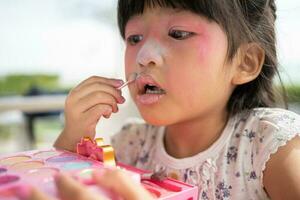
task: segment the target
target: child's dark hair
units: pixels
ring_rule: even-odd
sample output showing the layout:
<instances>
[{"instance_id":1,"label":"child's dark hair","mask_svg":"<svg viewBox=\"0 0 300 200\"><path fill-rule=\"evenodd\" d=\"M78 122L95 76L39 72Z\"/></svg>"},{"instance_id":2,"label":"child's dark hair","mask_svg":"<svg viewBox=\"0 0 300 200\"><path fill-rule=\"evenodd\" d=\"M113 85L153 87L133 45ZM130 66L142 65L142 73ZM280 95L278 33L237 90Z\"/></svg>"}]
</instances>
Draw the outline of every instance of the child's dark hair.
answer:
<instances>
[{"instance_id":1,"label":"child's dark hair","mask_svg":"<svg viewBox=\"0 0 300 200\"><path fill-rule=\"evenodd\" d=\"M276 47L275 27L274 26L276 18L276 6L274 0L119 0L118 5L118 23L121 36L124 38L126 24L131 17L135 15L142 14L145 8L163 7L187 10L205 17L209 20L217 22L223 29L227 36L229 45L228 50L228 60L232 60L234 56L241 44L253 42L258 43L265 51L265 58L261 73L256 79L248 83L238 86L234 91L229 100L227 107L230 114L234 114L243 110L247 110L256 107L273 107L276 103L275 89L273 85L273 78L276 73L280 79L278 69L278 65Z\"/></svg>"}]
</instances>

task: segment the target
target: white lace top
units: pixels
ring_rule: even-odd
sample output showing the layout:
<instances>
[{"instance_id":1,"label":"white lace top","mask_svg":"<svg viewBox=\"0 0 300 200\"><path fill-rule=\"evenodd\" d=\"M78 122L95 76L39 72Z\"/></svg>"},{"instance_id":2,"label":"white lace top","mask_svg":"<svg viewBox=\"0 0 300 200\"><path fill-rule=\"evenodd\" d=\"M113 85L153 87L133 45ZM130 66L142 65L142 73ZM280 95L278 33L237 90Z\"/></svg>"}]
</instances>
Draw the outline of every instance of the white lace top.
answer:
<instances>
[{"instance_id":1,"label":"white lace top","mask_svg":"<svg viewBox=\"0 0 300 200\"><path fill-rule=\"evenodd\" d=\"M208 200L216 199L221 200L229 199L244 200L248 200L268 199L267 195L263 188L263 172L271 154L276 152L279 147L285 145L287 142L300 133L300 116L287 110L270 108L258 108L252 110L249 115L245 113L236 115L229 120L222 134L215 143L206 150L194 156L181 159L177 159L168 155L165 150L163 141L164 135L164 127L157 127L141 123L131 123L124 126L120 133L114 135L111 142L114 147L118 161L143 169L156 171L162 169L166 170L168 176L181 180L187 183L200 186L199 199Z\"/></svg>"}]
</instances>

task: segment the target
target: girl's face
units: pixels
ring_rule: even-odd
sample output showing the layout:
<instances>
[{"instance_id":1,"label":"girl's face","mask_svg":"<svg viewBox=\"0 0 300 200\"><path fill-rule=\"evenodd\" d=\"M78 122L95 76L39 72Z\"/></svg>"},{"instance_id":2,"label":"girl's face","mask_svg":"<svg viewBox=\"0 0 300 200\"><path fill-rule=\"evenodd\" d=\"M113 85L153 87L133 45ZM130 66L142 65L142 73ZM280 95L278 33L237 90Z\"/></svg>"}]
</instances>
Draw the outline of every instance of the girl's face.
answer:
<instances>
[{"instance_id":1,"label":"girl's face","mask_svg":"<svg viewBox=\"0 0 300 200\"><path fill-rule=\"evenodd\" d=\"M180 11L172 9L158 7L154 9L146 9L143 14L132 17L127 24L125 30L126 47L125 58L126 76L128 77L132 73L136 72L141 74L134 83L129 86L130 92L143 118L149 123L157 125L168 125L207 117L211 114L226 114L225 107L233 88L231 84L231 80L233 72L232 67L233 63L227 64L226 59L228 43L226 35L218 24L207 20L206 18L188 11Z\"/></svg>"}]
</instances>

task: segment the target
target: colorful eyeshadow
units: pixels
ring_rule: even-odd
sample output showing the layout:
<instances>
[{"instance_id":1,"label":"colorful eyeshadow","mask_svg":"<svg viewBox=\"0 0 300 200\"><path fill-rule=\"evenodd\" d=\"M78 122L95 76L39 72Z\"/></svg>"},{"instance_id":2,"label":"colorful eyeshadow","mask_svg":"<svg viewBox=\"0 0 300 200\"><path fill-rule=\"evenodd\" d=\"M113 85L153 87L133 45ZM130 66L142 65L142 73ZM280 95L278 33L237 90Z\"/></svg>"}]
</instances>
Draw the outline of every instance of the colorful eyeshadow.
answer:
<instances>
[{"instance_id":1,"label":"colorful eyeshadow","mask_svg":"<svg viewBox=\"0 0 300 200\"><path fill-rule=\"evenodd\" d=\"M46 160L49 162L67 162L76 160L78 158L75 156L70 156L65 155L61 156L55 156L48 159Z\"/></svg>"},{"instance_id":2,"label":"colorful eyeshadow","mask_svg":"<svg viewBox=\"0 0 300 200\"><path fill-rule=\"evenodd\" d=\"M7 157L0 157L0 200L5 199L27 198L32 186L36 187L50 197L57 197L57 190L54 178L62 171L62 172L67 174L84 185L90 190L101 194L110 199L119 199L109 191L106 190L98 186L96 181L93 177L93 173L96 172L100 176L106 169L110 169L110 166L106 166L101 162L87 158L93 155L97 155L99 154L84 155L85 150L95 151L94 145L89 149L82 149L83 155L65 151L59 151L52 149L41 151L33 150L35 151L21 152ZM117 168L126 171L131 179L145 187L153 197L155 199L196 199L196 195L198 192L197 188L169 179L160 181L149 179L141 179L141 174L146 173L142 170L119 163ZM193 194L189 191L182 191L187 189L192 190ZM178 197L175 192L179 192ZM181 192L186 192L186 194L181 194ZM83 145L84 148L89 147Z\"/></svg>"},{"instance_id":3,"label":"colorful eyeshadow","mask_svg":"<svg viewBox=\"0 0 300 200\"><path fill-rule=\"evenodd\" d=\"M0 174L4 173L8 170L5 168L0 167Z\"/></svg>"},{"instance_id":4,"label":"colorful eyeshadow","mask_svg":"<svg viewBox=\"0 0 300 200\"><path fill-rule=\"evenodd\" d=\"M47 167L43 168L42 168L30 170L25 174L31 179L33 179L38 180L44 182L48 182L53 181L53 177L58 173L59 173L59 170L55 168Z\"/></svg>"},{"instance_id":5,"label":"colorful eyeshadow","mask_svg":"<svg viewBox=\"0 0 300 200\"><path fill-rule=\"evenodd\" d=\"M93 164L89 162L69 162L71 163L67 163L63 165L63 169L68 170L75 170L84 169L89 167Z\"/></svg>"},{"instance_id":6,"label":"colorful eyeshadow","mask_svg":"<svg viewBox=\"0 0 300 200\"><path fill-rule=\"evenodd\" d=\"M96 184L95 179L94 181L92 174L93 176L93 172L97 169L87 168L89 169L85 169L76 174L76 176L75 177L82 183L86 185L94 185ZM98 168L97 170L99 170Z\"/></svg>"},{"instance_id":7,"label":"colorful eyeshadow","mask_svg":"<svg viewBox=\"0 0 300 200\"><path fill-rule=\"evenodd\" d=\"M28 160L32 159L31 158L30 156L15 156L6 158L0 160L0 165L8 166L16 163Z\"/></svg>"},{"instance_id":8,"label":"colorful eyeshadow","mask_svg":"<svg viewBox=\"0 0 300 200\"><path fill-rule=\"evenodd\" d=\"M59 170L55 168L45 167L46 168L42 168L30 170L25 174L30 175L30 177L36 176L41 177L49 176L53 176L59 172Z\"/></svg>"},{"instance_id":9,"label":"colorful eyeshadow","mask_svg":"<svg viewBox=\"0 0 300 200\"><path fill-rule=\"evenodd\" d=\"M20 162L10 166L10 169L17 171L22 171L20 172L28 171L32 169L35 169L40 168L44 166L44 163L40 161L27 161L23 162Z\"/></svg>"},{"instance_id":10,"label":"colorful eyeshadow","mask_svg":"<svg viewBox=\"0 0 300 200\"><path fill-rule=\"evenodd\" d=\"M42 152L35 153L34 156L36 158L42 159L46 159L54 156L57 156L63 153L59 152L60 151L40 151Z\"/></svg>"},{"instance_id":11,"label":"colorful eyeshadow","mask_svg":"<svg viewBox=\"0 0 300 200\"><path fill-rule=\"evenodd\" d=\"M18 176L10 175L3 175L5 176L0 176L0 186L3 185L10 183L12 183L18 181L20 178Z\"/></svg>"},{"instance_id":12,"label":"colorful eyeshadow","mask_svg":"<svg viewBox=\"0 0 300 200\"><path fill-rule=\"evenodd\" d=\"M92 178L92 175L95 169L84 169L86 170L82 170L82 171L78 173L78 176L81 178L88 179Z\"/></svg>"}]
</instances>

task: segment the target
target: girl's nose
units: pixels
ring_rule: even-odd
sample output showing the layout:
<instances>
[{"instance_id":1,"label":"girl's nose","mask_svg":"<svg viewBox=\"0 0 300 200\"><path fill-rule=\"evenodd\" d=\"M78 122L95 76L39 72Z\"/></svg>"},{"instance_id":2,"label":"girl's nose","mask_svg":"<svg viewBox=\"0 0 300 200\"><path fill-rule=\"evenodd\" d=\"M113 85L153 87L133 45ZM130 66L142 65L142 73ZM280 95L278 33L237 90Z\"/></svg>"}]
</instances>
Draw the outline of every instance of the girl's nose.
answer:
<instances>
[{"instance_id":1,"label":"girl's nose","mask_svg":"<svg viewBox=\"0 0 300 200\"><path fill-rule=\"evenodd\" d=\"M148 40L150 41L145 42L139 51L137 55L136 61L138 65L142 67L149 66L162 66L163 64L163 56L165 51L163 47L156 41L152 40Z\"/></svg>"}]
</instances>

